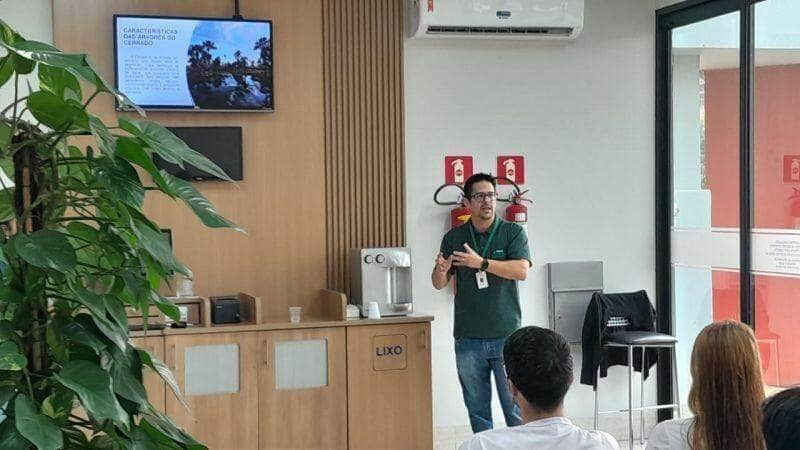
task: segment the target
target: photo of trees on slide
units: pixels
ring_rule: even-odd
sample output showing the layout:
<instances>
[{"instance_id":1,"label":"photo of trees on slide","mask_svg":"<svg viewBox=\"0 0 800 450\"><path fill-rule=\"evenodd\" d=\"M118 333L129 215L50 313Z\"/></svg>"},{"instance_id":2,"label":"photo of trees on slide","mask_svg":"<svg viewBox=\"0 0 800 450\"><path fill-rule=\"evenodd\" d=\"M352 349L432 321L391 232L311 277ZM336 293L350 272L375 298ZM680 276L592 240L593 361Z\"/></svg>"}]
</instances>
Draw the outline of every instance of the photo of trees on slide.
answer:
<instances>
[{"instance_id":1,"label":"photo of trees on slide","mask_svg":"<svg viewBox=\"0 0 800 450\"><path fill-rule=\"evenodd\" d=\"M229 21L210 21L200 23L194 30L188 51L188 59L186 70L189 89L196 107L207 109L273 109L272 56L271 27L269 23Z\"/></svg>"}]
</instances>

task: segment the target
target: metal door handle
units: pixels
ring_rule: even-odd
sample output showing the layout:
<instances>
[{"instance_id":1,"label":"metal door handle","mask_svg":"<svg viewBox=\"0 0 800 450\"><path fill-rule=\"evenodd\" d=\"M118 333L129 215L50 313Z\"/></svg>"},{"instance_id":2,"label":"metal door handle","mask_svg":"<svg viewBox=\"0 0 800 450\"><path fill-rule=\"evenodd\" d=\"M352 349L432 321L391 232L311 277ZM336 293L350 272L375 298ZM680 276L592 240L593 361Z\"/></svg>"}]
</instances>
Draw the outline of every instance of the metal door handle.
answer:
<instances>
[{"instance_id":1,"label":"metal door handle","mask_svg":"<svg viewBox=\"0 0 800 450\"><path fill-rule=\"evenodd\" d=\"M420 338L419 343L419 347L423 349L427 349L427 333L426 329L422 329L419 336Z\"/></svg>"}]
</instances>

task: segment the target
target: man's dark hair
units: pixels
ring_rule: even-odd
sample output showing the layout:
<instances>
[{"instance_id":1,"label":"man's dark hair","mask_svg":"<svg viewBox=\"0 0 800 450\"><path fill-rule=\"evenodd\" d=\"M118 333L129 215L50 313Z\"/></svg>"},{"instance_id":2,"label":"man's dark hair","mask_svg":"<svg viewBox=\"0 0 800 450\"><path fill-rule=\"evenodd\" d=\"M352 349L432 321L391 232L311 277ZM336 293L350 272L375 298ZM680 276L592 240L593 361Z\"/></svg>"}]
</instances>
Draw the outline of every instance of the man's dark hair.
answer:
<instances>
[{"instance_id":1,"label":"man's dark hair","mask_svg":"<svg viewBox=\"0 0 800 450\"><path fill-rule=\"evenodd\" d=\"M475 183L484 181L489 182L496 188L497 183L495 177L490 174L482 173L476 173L469 177L466 181L464 185L465 198L470 198L472 194L472 188Z\"/></svg>"},{"instance_id":2,"label":"man's dark hair","mask_svg":"<svg viewBox=\"0 0 800 450\"><path fill-rule=\"evenodd\" d=\"M561 405L573 379L573 363L569 346L562 336L551 330L534 326L528 326L519 329L507 338L503 351L504 362L507 377L521 393L531 406L545 412L553 411Z\"/></svg>"},{"instance_id":3,"label":"man's dark hair","mask_svg":"<svg viewBox=\"0 0 800 450\"><path fill-rule=\"evenodd\" d=\"M767 399L764 403L762 429L768 450L792 450L800 449L800 388L796 387L781 392Z\"/></svg>"}]
</instances>

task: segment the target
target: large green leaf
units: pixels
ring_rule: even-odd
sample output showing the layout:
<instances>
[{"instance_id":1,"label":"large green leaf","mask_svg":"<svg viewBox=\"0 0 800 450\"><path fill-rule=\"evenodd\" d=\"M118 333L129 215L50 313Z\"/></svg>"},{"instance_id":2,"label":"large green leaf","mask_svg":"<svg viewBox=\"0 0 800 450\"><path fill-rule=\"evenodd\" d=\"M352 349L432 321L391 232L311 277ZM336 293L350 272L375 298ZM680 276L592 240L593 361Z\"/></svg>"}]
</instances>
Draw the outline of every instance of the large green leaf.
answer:
<instances>
[{"instance_id":1,"label":"large green leaf","mask_svg":"<svg viewBox=\"0 0 800 450\"><path fill-rule=\"evenodd\" d=\"M112 158L114 157L115 153L116 142L114 137L110 132L101 119L93 115L89 115L88 121L91 132L97 141L103 153Z\"/></svg>"},{"instance_id":2,"label":"large green leaf","mask_svg":"<svg viewBox=\"0 0 800 450\"><path fill-rule=\"evenodd\" d=\"M165 160L183 167L185 162L203 171L228 181L232 181L230 177L220 168L207 158L189 147L180 139L164 127L155 123L124 118L119 118L119 124L124 130L141 139L156 153Z\"/></svg>"},{"instance_id":3,"label":"large green leaf","mask_svg":"<svg viewBox=\"0 0 800 450\"><path fill-rule=\"evenodd\" d=\"M4 420L0 425L0 450L15 450L26 449L30 447L31 443L22 436L17 430L13 421L11 420Z\"/></svg>"},{"instance_id":4,"label":"large green leaf","mask_svg":"<svg viewBox=\"0 0 800 450\"><path fill-rule=\"evenodd\" d=\"M189 407L184 398L170 369L162 362L151 355L145 350L137 349L142 364L149 367L157 373L171 390L176 397L188 412Z\"/></svg>"},{"instance_id":5,"label":"large green leaf","mask_svg":"<svg viewBox=\"0 0 800 450\"><path fill-rule=\"evenodd\" d=\"M147 251L154 258L166 268L189 276L190 272L173 254L168 242L160 231L153 230L150 226L131 219L131 228L138 239L140 247Z\"/></svg>"},{"instance_id":6,"label":"large green leaf","mask_svg":"<svg viewBox=\"0 0 800 450\"><path fill-rule=\"evenodd\" d=\"M144 117L144 112L126 96L115 89L96 71L85 54L72 54L64 53L54 47L47 44L35 41L29 41L20 38L13 40L0 41L0 45L21 58L45 65L63 68L75 76L83 79L102 91L111 93L123 107L133 109ZM0 25L8 28L1 20Z\"/></svg>"},{"instance_id":7,"label":"large green leaf","mask_svg":"<svg viewBox=\"0 0 800 450\"><path fill-rule=\"evenodd\" d=\"M27 365L27 360L25 356L20 353L16 343L11 341L7 341L0 344L0 370L20 371Z\"/></svg>"},{"instance_id":8,"label":"large green leaf","mask_svg":"<svg viewBox=\"0 0 800 450\"><path fill-rule=\"evenodd\" d=\"M114 390L118 395L131 401L143 405L148 404L147 394L145 389L140 380L135 377L131 368L122 364L116 363L112 366L112 373L114 385Z\"/></svg>"},{"instance_id":9,"label":"large green leaf","mask_svg":"<svg viewBox=\"0 0 800 450\"><path fill-rule=\"evenodd\" d=\"M65 227L69 235L74 236L88 243L97 243L100 238L100 233L97 228L95 228L83 222L74 221L76 222L71 222Z\"/></svg>"},{"instance_id":10,"label":"large green leaf","mask_svg":"<svg viewBox=\"0 0 800 450\"><path fill-rule=\"evenodd\" d=\"M77 263L75 252L65 234L51 230L42 230L27 235L22 233L16 234L12 241L15 252L28 263L36 267L53 269L63 273L72 273Z\"/></svg>"},{"instance_id":11,"label":"large green leaf","mask_svg":"<svg viewBox=\"0 0 800 450\"><path fill-rule=\"evenodd\" d=\"M0 387L0 406L4 405L13 398L16 393L15 387L8 386Z\"/></svg>"},{"instance_id":12,"label":"large green leaf","mask_svg":"<svg viewBox=\"0 0 800 450\"><path fill-rule=\"evenodd\" d=\"M66 101L47 91L38 91L31 94L26 101L29 109L33 116L43 124L57 131L76 130L89 130L89 118L86 112L82 109L81 105L71 100Z\"/></svg>"},{"instance_id":13,"label":"large green leaf","mask_svg":"<svg viewBox=\"0 0 800 450\"><path fill-rule=\"evenodd\" d=\"M64 68L45 65L40 65L38 72L38 76L40 83L40 88L50 92L60 98L65 100L71 98L81 101L81 89L78 79Z\"/></svg>"},{"instance_id":14,"label":"large green leaf","mask_svg":"<svg viewBox=\"0 0 800 450\"><path fill-rule=\"evenodd\" d=\"M206 226L214 228L231 228L237 231L243 232L243 230L235 224L221 216L212 204L196 189L188 182L171 175L163 170L161 173L170 189L192 209L195 214Z\"/></svg>"},{"instance_id":15,"label":"large green leaf","mask_svg":"<svg viewBox=\"0 0 800 450\"><path fill-rule=\"evenodd\" d=\"M151 292L151 302L163 313L174 321L176 322L180 321L180 311L178 307L174 304L170 302L162 300L162 297L155 292Z\"/></svg>"},{"instance_id":16,"label":"large green leaf","mask_svg":"<svg viewBox=\"0 0 800 450\"><path fill-rule=\"evenodd\" d=\"M8 304L11 303L19 303L25 300L25 293L20 291L16 287L9 285L0 285L0 299ZM2 255L2 252L0 252L0 266L4 271L6 266L7 268L7 263Z\"/></svg>"},{"instance_id":17,"label":"large green leaf","mask_svg":"<svg viewBox=\"0 0 800 450\"><path fill-rule=\"evenodd\" d=\"M13 74L14 69L14 65L13 56L9 54L0 59L0 86L2 86L10 79Z\"/></svg>"},{"instance_id":18,"label":"large green leaf","mask_svg":"<svg viewBox=\"0 0 800 450\"><path fill-rule=\"evenodd\" d=\"M93 349L98 356L108 346L98 337L97 333L101 333L91 321L87 322L75 320L65 325L61 332L69 339L75 342ZM83 314L77 317L89 318L87 314Z\"/></svg>"},{"instance_id":19,"label":"large green leaf","mask_svg":"<svg viewBox=\"0 0 800 450\"><path fill-rule=\"evenodd\" d=\"M0 119L0 151L5 153L5 150L11 141L11 129L12 129L10 124Z\"/></svg>"},{"instance_id":20,"label":"large green leaf","mask_svg":"<svg viewBox=\"0 0 800 450\"><path fill-rule=\"evenodd\" d=\"M60 425L64 424L71 413L73 412L75 404L75 396L74 392L68 389L59 386L54 389L54 392L43 401L42 406L42 413L52 418Z\"/></svg>"},{"instance_id":21,"label":"large green leaf","mask_svg":"<svg viewBox=\"0 0 800 450\"><path fill-rule=\"evenodd\" d=\"M18 395L15 400L14 411L16 428L20 434L36 446L39 450L55 450L60 449L63 445L61 430L51 418L39 413L35 405L24 395Z\"/></svg>"},{"instance_id":22,"label":"large green leaf","mask_svg":"<svg viewBox=\"0 0 800 450\"><path fill-rule=\"evenodd\" d=\"M167 435L152 425L146 420L142 420L138 426L131 432L132 444L132 450L159 450L163 449L170 450L178 450L183 448Z\"/></svg>"},{"instance_id":23,"label":"large green leaf","mask_svg":"<svg viewBox=\"0 0 800 450\"><path fill-rule=\"evenodd\" d=\"M121 328L126 329L128 328L127 313L126 315L125 307L120 300L111 295L103 295L106 309L108 313Z\"/></svg>"},{"instance_id":24,"label":"large green leaf","mask_svg":"<svg viewBox=\"0 0 800 450\"><path fill-rule=\"evenodd\" d=\"M13 200L13 196L14 188L4 189L0 190L0 222L6 222L10 220L15 217L15 212Z\"/></svg>"},{"instance_id":25,"label":"large green leaf","mask_svg":"<svg viewBox=\"0 0 800 450\"><path fill-rule=\"evenodd\" d=\"M112 389L112 380L109 374L97 365L89 361L81 360L72 360L53 376L62 384L76 393L80 397L81 403L88 412L96 419L108 419L123 423L128 423L128 416L117 400Z\"/></svg>"},{"instance_id":26,"label":"large green leaf","mask_svg":"<svg viewBox=\"0 0 800 450\"><path fill-rule=\"evenodd\" d=\"M199 450L207 448L198 442L175 425L169 417L158 411L151 408L148 412L144 413L142 422L146 422L174 440L185 445L185 448L192 450Z\"/></svg>"},{"instance_id":27,"label":"large green leaf","mask_svg":"<svg viewBox=\"0 0 800 450\"><path fill-rule=\"evenodd\" d=\"M101 162L98 166L95 172L97 181L105 188L107 192L114 196L114 201L122 202L136 209L140 209L143 203L145 196L145 190L140 181L136 171L126 160L118 159L115 164L108 160Z\"/></svg>"},{"instance_id":28,"label":"large green leaf","mask_svg":"<svg viewBox=\"0 0 800 450\"><path fill-rule=\"evenodd\" d=\"M14 70L17 74L23 75L31 73L34 69L36 65L34 61L24 58L19 55L10 55L13 62Z\"/></svg>"},{"instance_id":29,"label":"large green leaf","mask_svg":"<svg viewBox=\"0 0 800 450\"><path fill-rule=\"evenodd\" d=\"M92 314L91 315L93 322L104 335L119 348L124 350L126 348L127 336L127 329L114 321L107 318L108 313L105 302L105 298L101 295L92 293L82 286L78 285L71 285L70 288L75 296L76 301L87 307Z\"/></svg>"},{"instance_id":30,"label":"large green leaf","mask_svg":"<svg viewBox=\"0 0 800 450\"><path fill-rule=\"evenodd\" d=\"M166 183L159 170L154 163L149 153L143 147L138 139L126 137L119 137L116 142L116 156L124 159L144 169L153 179L156 184L168 195L174 196L169 187Z\"/></svg>"},{"instance_id":31,"label":"large green leaf","mask_svg":"<svg viewBox=\"0 0 800 450\"><path fill-rule=\"evenodd\" d=\"M140 270L136 272L130 270L118 273L118 276L124 289L120 294L126 298L131 305L135 306L138 310L143 311L147 309L152 292L148 280L142 274Z\"/></svg>"}]
</instances>

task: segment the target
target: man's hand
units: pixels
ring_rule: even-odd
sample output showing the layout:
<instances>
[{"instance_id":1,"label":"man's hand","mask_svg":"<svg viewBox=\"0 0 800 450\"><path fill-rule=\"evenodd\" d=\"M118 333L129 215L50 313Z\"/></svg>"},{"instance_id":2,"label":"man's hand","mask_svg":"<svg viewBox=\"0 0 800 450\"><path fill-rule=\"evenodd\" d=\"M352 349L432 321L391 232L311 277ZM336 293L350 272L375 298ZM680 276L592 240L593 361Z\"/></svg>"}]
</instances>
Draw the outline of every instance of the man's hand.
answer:
<instances>
[{"instance_id":1,"label":"man's hand","mask_svg":"<svg viewBox=\"0 0 800 450\"><path fill-rule=\"evenodd\" d=\"M480 269L483 261L483 257L478 254L466 243L464 243L465 252L454 251L452 255L453 261L453 265L457 266L461 266L468 267L476 269Z\"/></svg>"},{"instance_id":2,"label":"man's hand","mask_svg":"<svg viewBox=\"0 0 800 450\"><path fill-rule=\"evenodd\" d=\"M435 271L443 273L447 273L451 269L453 261L453 257L452 255L446 259L443 257L443 253L440 252L437 256L435 263Z\"/></svg>"},{"instance_id":3,"label":"man's hand","mask_svg":"<svg viewBox=\"0 0 800 450\"><path fill-rule=\"evenodd\" d=\"M445 259L442 253L439 253L436 258L435 262L435 266L432 272L431 277L434 288L438 290L443 288L448 284L451 277L450 270L452 266L453 259L452 255Z\"/></svg>"}]
</instances>

